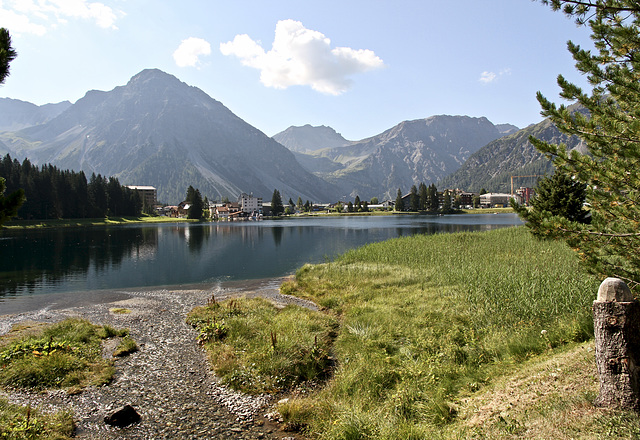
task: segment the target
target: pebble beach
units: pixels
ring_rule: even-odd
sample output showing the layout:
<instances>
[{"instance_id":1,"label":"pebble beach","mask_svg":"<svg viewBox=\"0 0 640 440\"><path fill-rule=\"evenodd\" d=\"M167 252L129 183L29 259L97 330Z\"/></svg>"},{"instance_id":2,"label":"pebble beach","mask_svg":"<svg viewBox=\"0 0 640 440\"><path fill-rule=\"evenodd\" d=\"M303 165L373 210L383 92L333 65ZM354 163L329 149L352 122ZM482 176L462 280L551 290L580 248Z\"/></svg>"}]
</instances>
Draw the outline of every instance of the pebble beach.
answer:
<instances>
[{"instance_id":1,"label":"pebble beach","mask_svg":"<svg viewBox=\"0 0 640 440\"><path fill-rule=\"evenodd\" d=\"M45 411L72 410L76 424L76 438L101 440L114 439L212 439L217 438L252 439L291 439L302 438L290 433L281 431L274 416L275 397L269 396L251 396L239 393L219 384L208 366L206 355L196 342L196 331L185 323L186 314L196 306L203 305L214 296L217 301L237 296L263 296L280 306L293 302L315 309L315 304L281 294L273 284L267 287L248 286L213 290L146 290L121 292L127 299L55 310L50 309L0 316L0 333L6 333L13 324L26 321L55 322L71 317L82 317L96 324L107 324L119 328L129 328L131 337L138 343L139 350L131 355L116 360L116 376L108 386L90 387L79 394L71 395L59 390L42 393L18 392L0 392L0 396L8 398L10 402L39 408ZM125 428L115 428L104 423L104 417L124 405L132 405L141 417L141 421ZM113 313L116 308L127 308L131 313ZM104 355L110 355L107 347Z\"/></svg>"}]
</instances>

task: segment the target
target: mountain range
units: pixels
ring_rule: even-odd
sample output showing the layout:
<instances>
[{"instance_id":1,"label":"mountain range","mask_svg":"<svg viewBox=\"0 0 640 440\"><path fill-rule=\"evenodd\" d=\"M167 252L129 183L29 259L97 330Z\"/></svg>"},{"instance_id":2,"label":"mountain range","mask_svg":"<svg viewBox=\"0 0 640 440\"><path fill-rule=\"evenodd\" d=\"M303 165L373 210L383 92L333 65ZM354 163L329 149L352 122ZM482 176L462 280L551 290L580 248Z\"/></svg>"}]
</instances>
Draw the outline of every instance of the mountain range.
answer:
<instances>
[{"instance_id":1,"label":"mountain range","mask_svg":"<svg viewBox=\"0 0 640 440\"><path fill-rule=\"evenodd\" d=\"M311 141L325 136L313 136L310 127L291 128L275 136L276 140L286 139L286 146L294 151L299 162L309 171L338 187L343 198L353 198L357 195L365 201L373 197L395 198L398 188L408 191L412 184L436 182L455 171L475 152L490 142L504 135L500 130L486 118L475 118L464 116L440 115L412 121L405 121L378 135L359 141L342 141L342 145L323 147L320 143L314 146ZM328 127L317 127L318 133L329 135ZM330 136L330 140L339 143L341 137ZM513 125L502 129L512 130Z\"/></svg>"},{"instance_id":2,"label":"mountain range","mask_svg":"<svg viewBox=\"0 0 640 440\"><path fill-rule=\"evenodd\" d=\"M482 189L493 192L502 192L509 193L511 189L511 176L515 176L513 185L517 187L519 182L529 186L535 185L536 178L553 173L553 163L539 152L528 140L530 136L554 144L564 144L570 149L575 149L582 153L586 153L586 146L579 138L562 134L549 119L525 128L507 136L494 140L476 152L456 171L438 182L439 187L447 188L454 187L459 187L471 192L478 192ZM579 111L584 113L584 109L576 105L571 105L569 111L574 112Z\"/></svg>"},{"instance_id":3,"label":"mountain range","mask_svg":"<svg viewBox=\"0 0 640 440\"><path fill-rule=\"evenodd\" d=\"M373 137L355 141L347 140L330 127L292 127L270 138L235 115L221 103L201 91L157 69L147 69L134 76L127 84L108 91L90 91L74 104L68 102L39 106L12 99L0 99L0 153L20 160L27 158L36 165L50 163L60 168L118 177L123 184L156 186L160 201L174 204L183 199L189 184L211 199L235 198L242 192L253 193L269 202L274 189L278 189L285 200L298 198L318 202L352 199L357 195L364 201L371 198L394 199L399 188L404 192L421 182L472 190L483 187L489 191L503 189L512 174L541 174L550 170L550 165L527 141L529 135L580 145L577 141L567 140L548 120L521 130L510 124L495 125L483 117L440 115L401 123Z\"/></svg>"},{"instance_id":4,"label":"mountain range","mask_svg":"<svg viewBox=\"0 0 640 440\"><path fill-rule=\"evenodd\" d=\"M0 131L16 131L28 127L45 123L57 116L72 105L69 101L66 101L55 104L48 104L40 106L27 102L8 98L0 99Z\"/></svg>"},{"instance_id":5,"label":"mountain range","mask_svg":"<svg viewBox=\"0 0 640 440\"><path fill-rule=\"evenodd\" d=\"M0 140L13 158L28 158L35 164L52 163L60 168L118 177L122 184L153 185L158 189L158 200L175 203L183 199L190 184L212 199L235 198L243 191L270 200L274 189L279 189L280 193L316 201L330 200L336 191L330 184L303 169L289 150L236 116L221 103L213 99L197 88L186 85L173 76L155 69L141 71L125 85L108 92L90 91L81 99L47 122L12 132L0 133Z\"/></svg>"}]
</instances>

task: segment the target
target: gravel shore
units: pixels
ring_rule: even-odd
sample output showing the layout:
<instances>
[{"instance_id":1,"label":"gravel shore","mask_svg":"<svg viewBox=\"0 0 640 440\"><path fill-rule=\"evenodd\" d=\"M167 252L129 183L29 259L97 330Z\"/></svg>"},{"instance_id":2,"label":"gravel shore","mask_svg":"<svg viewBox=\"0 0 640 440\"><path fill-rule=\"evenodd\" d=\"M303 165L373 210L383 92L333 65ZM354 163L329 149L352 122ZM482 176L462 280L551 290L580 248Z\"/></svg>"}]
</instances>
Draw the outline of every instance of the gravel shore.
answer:
<instances>
[{"instance_id":1,"label":"gravel shore","mask_svg":"<svg viewBox=\"0 0 640 440\"><path fill-rule=\"evenodd\" d=\"M219 385L208 367L205 354L197 344L195 330L185 323L186 314L196 306L203 305L215 294L216 301L235 296L262 296L282 305L294 302L314 309L314 304L279 294L273 283L268 286L209 290L167 290L127 291L128 299L113 302L60 310L44 310L21 314L0 316L0 334L5 333L15 323L27 320L42 322L54 322L73 316L85 318L96 324L108 324L120 328L126 327L139 346L139 351L116 361L117 372L113 383L99 388L91 387L76 395L68 395L61 390L42 393L0 393L14 403L37 406L44 410L72 409L77 427L76 439L214 439L223 438L246 439L301 438L281 430L264 415L273 411L274 400L269 396L248 396ZM103 422L105 415L127 404L132 405L141 416L140 422L125 428L113 428ZM127 314L115 314L109 310L114 308L125 308L132 311Z\"/></svg>"}]
</instances>

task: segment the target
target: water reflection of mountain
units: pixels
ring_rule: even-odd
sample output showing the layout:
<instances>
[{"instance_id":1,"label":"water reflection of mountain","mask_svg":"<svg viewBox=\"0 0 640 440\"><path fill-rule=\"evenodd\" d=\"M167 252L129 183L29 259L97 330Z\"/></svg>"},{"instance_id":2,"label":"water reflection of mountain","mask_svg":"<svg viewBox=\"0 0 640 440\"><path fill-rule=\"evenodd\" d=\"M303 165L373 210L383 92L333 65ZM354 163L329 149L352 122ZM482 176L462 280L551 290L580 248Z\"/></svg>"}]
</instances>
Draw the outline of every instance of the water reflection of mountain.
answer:
<instances>
[{"instance_id":1,"label":"water reflection of mountain","mask_svg":"<svg viewBox=\"0 0 640 440\"><path fill-rule=\"evenodd\" d=\"M54 285L70 277L81 277L90 272L100 273L118 267L126 258L153 258L158 243L157 228L84 228L71 231L67 229L33 230L27 232L27 238L22 237L23 233L17 234L10 232L4 234L0 256L0 297L33 292L43 285Z\"/></svg>"},{"instance_id":2,"label":"water reflection of mountain","mask_svg":"<svg viewBox=\"0 0 640 440\"><path fill-rule=\"evenodd\" d=\"M355 247L404 235L486 230L520 223L516 216L465 216L435 217L415 216L309 219L258 222L139 225L77 229L2 231L0 238L0 310L3 298L24 295L85 291L100 295L101 290L127 289L139 287L167 286L215 283L222 280L239 280L280 277L290 274L306 263L317 263L330 259Z\"/></svg>"}]
</instances>

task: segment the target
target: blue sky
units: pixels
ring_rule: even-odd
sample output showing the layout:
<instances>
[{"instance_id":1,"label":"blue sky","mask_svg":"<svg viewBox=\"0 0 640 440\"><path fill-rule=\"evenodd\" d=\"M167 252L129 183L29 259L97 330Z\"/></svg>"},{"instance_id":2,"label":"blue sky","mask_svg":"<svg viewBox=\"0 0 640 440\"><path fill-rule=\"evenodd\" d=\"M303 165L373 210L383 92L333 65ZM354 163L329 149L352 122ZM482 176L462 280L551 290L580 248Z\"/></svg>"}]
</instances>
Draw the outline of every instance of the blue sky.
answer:
<instances>
[{"instance_id":1,"label":"blue sky","mask_svg":"<svg viewBox=\"0 0 640 440\"><path fill-rule=\"evenodd\" d=\"M423 118L438 114L484 116L494 123L513 123L521 128L541 120L535 95L538 90L558 103L558 73L583 86L587 83L576 71L565 43L570 40L590 48L589 29L577 27L572 20L540 3L527 0L327 0L320 2L297 0L102 0L0 0L0 26L8 28L19 57L11 64L11 74L0 90L0 96L42 104L67 100L74 102L90 90L112 90L145 68L159 68L219 100L242 119L271 136L293 125L329 125L351 141L376 135L402 121Z\"/></svg>"}]
</instances>

